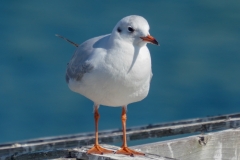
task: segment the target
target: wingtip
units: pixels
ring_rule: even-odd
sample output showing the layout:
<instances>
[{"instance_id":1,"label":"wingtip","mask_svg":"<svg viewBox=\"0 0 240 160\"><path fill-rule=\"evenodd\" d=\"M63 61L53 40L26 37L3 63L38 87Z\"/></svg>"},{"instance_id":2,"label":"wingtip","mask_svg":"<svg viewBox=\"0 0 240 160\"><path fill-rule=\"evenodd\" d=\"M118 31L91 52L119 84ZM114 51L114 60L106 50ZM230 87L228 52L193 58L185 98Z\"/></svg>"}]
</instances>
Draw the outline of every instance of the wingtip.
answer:
<instances>
[{"instance_id":1,"label":"wingtip","mask_svg":"<svg viewBox=\"0 0 240 160\"><path fill-rule=\"evenodd\" d=\"M58 34L55 34L56 37L62 38L62 36Z\"/></svg>"},{"instance_id":2,"label":"wingtip","mask_svg":"<svg viewBox=\"0 0 240 160\"><path fill-rule=\"evenodd\" d=\"M75 43L68 39L60 35L56 34L54 35L56 36L63 39L76 47L80 46L76 43Z\"/></svg>"}]
</instances>

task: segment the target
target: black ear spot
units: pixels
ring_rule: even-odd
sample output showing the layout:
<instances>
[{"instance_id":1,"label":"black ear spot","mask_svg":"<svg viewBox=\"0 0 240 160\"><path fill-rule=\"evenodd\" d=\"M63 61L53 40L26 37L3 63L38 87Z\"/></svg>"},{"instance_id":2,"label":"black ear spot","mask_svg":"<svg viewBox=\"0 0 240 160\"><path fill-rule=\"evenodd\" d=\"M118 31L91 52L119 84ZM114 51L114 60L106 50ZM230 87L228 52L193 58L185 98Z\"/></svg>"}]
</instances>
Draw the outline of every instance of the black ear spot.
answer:
<instances>
[{"instance_id":1,"label":"black ear spot","mask_svg":"<svg viewBox=\"0 0 240 160\"><path fill-rule=\"evenodd\" d=\"M118 26L117 31L120 33L122 31Z\"/></svg>"}]
</instances>

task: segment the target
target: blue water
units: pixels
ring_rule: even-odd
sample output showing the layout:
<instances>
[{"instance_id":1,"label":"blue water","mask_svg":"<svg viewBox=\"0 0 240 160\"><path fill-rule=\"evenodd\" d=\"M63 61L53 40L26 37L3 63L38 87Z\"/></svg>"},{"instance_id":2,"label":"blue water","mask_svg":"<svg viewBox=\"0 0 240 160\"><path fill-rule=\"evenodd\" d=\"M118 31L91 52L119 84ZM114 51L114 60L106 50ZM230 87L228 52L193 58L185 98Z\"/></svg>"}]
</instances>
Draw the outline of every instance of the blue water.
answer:
<instances>
[{"instance_id":1,"label":"blue water","mask_svg":"<svg viewBox=\"0 0 240 160\"><path fill-rule=\"evenodd\" d=\"M148 45L151 52L153 73L150 92L147 98L140 102L129 105L127 127L136 126L152 123L156 123L222 114L240 112L240 1L229 1L223 0L211 1L207 0L197 1L101 1L53 0L25 1L3 1L0 5L0 47L1 51L0 60L0 143L44 137L94 131L92 102L84 97L69 90L65 82L65 73L66 65L74 52L75 48L64 41L54 36L56 33L64 36L79 44L92 37L109 33L120 19L128 15L135 14L145 17L148 21L151 28L150 32L160 43L160 47L153 45ZM100 107L100 130L121 128L120 118L121 108Z\"/></svg>"}]
</instances>

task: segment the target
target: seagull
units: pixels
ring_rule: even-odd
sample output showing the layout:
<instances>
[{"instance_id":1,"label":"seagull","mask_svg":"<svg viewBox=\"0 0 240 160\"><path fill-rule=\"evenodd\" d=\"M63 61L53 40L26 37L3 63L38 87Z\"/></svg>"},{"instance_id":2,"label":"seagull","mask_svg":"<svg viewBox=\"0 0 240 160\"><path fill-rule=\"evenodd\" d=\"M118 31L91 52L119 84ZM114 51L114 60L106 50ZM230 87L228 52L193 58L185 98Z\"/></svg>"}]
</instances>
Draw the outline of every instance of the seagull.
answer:
<instances>
[{"instance_id":1,"label":"seagull","mask_svg":"<svg viewBox=\"0 0 240 160\"><path fill-rule=\"evenodd\" d=\"M103 148L98 141L98 124L100 116L98 110L100 105L115 107L122 107L122 112L121 117L123 133L123 143L120 149L115 152L116 154L135 155L143 155L145 154L131 149L127 145L126 133L127 105L136 102L143 100L148 94L150 86L150 82L152 77L151 60L150 53L146 45L149 43L159 45L156 39L150 35L149 31L150 27L146 19L140 16L134 15L130 15L120 20L113 29L111 34L104 35L92 38L79 45L59 35L55 35L66 40L77 48L75 52L67 66L66 75L66 81L69 87L72 91L80 94L93 101L94 105L95 135L95 143L93 147L86 152L89 154L101 154L112 153L114 151Z\"/></svg>"}]
</instances>

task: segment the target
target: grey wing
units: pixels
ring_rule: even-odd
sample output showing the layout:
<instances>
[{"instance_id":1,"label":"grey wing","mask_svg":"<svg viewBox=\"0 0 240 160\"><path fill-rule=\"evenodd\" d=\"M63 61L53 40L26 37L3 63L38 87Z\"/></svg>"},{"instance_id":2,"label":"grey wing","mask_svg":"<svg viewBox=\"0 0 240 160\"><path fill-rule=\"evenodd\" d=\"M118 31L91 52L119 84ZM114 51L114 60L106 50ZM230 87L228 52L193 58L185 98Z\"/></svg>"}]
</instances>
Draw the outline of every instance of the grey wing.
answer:
<instances>
[{"instance_id":1,"label":"grey wing","mask_svg":"<svg viewBox=\"0 0 240 160\"><path fill-rule=\"evenodd\" d=\"M70 79L74 79L80 82L85 73L87 73L91 71L94 67L88 60L91 56L92 55L95 48L104 48L106 49L105 43L108 39L110 35L104 35L102 36L96 37L89 40L78 46L78 47L75 53L69 63L68 63L66 75L66 82L68 83Z\"/></svg>"},{"instance_id":2,"label":"grey wing","mask_svg":"<svg viewBox=\"0 0 240 160\"><path fill-rule=\"evenodd\" d=\"M75 79L77 81L81 81L82 78L85 73L90 72L93 68L93 66L92 65L87 63L83 63L82 65L76 66L71 66L69 67L68 65L66 75L65 79L66 77L66 82L69 83L70 78L73 79Z\"/></svg>"},{"instance_id":3,"label":"grey wing","mask_svg":"<svg viewBox=\"0 0 240 160\"><path fill-rule=\"evenodd\" d=\"M90 57L92 52L92 48L87 47L83 44L78 47L69 63L67 65L66 77L66 81L68 84L70 79L74 79L78 81L82 81L81 80L84 74L90 72L94 67L87 61L89 57Z\"/></svg>"}]
</instances>

